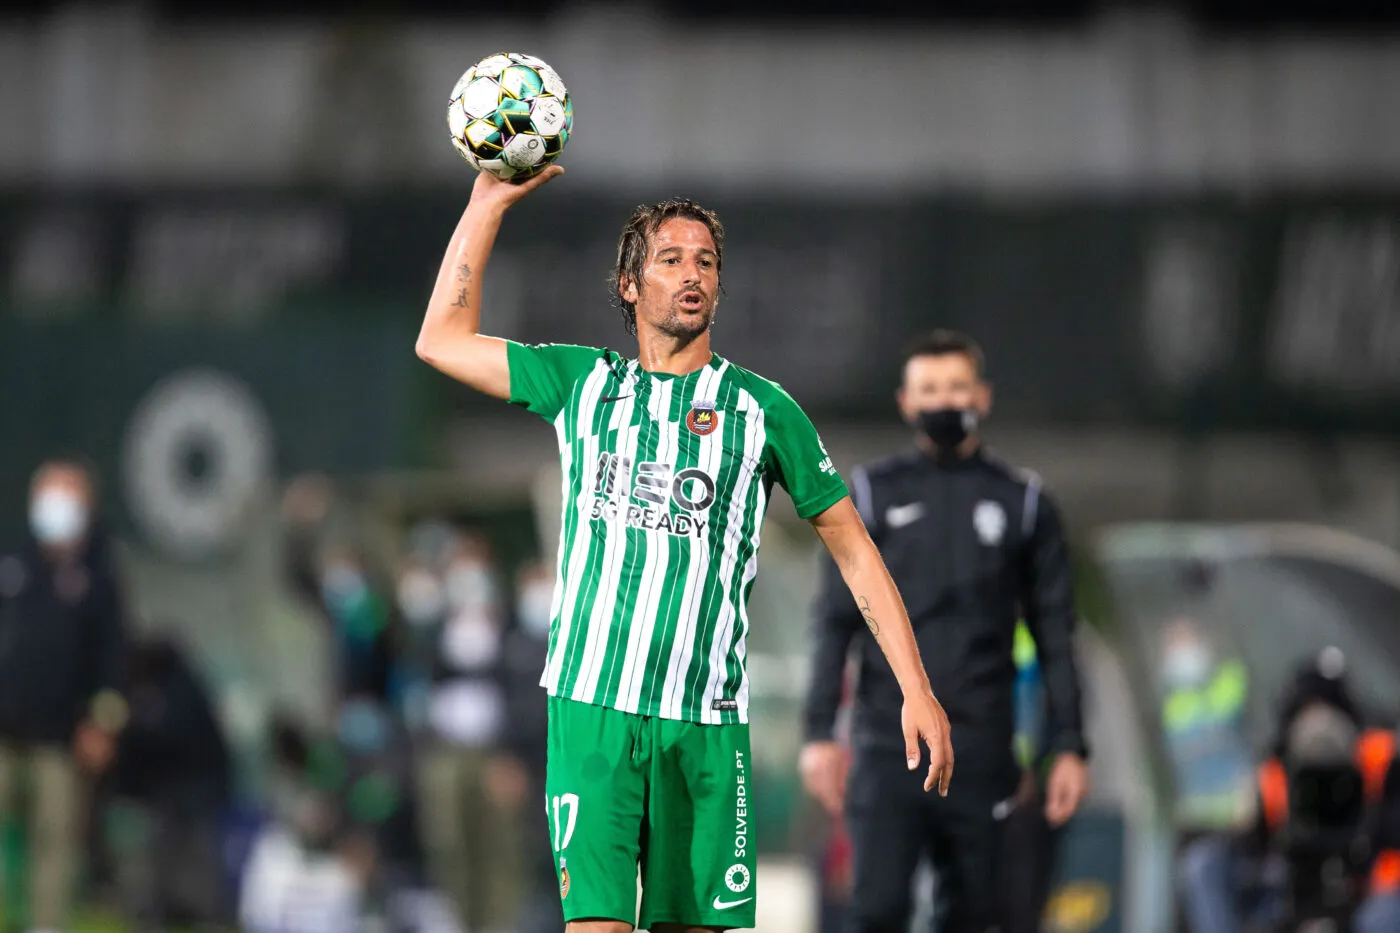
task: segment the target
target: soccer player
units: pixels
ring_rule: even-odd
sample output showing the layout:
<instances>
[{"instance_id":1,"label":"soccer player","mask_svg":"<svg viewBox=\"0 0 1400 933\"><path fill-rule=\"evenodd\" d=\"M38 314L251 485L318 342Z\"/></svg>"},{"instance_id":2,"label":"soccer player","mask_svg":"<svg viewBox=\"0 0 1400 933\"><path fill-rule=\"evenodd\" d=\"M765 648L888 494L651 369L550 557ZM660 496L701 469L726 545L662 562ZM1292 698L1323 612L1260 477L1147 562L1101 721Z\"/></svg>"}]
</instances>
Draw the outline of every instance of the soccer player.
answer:
<instances>
[{"instance_id":1,"label":"soccer player","mask_svg":"<svg viewBox=\"0 0 1400 933\"><path fill-rule=\"evenodd\" d=\"M482 172L446 252L416 347L420 357L460 382L538 414L555 426L563 465L563 517L546 665L541 682L549 694L546 802L567 928L572 933L626 933L637 920L637 878L641 872L640 927L663 933L754 926L756 894L750 806L746 599L755 578L760 528L773 483L783 486L830 552L903 688L902 728L908 769L920 765L920 739L929 747L929 768L922 787L946 793L954 764L947 717L932 692L900 596L808 417L780 387L713 354L709 334L719 295L724 233L715 214L687 200L637 208L622 230L613 282L626 329L637 338L637 358L579 345L526 345L480 335L482 278L501 220L510 206L563 171L552 167L521 185Z\"/></svg>"}]
</instances>

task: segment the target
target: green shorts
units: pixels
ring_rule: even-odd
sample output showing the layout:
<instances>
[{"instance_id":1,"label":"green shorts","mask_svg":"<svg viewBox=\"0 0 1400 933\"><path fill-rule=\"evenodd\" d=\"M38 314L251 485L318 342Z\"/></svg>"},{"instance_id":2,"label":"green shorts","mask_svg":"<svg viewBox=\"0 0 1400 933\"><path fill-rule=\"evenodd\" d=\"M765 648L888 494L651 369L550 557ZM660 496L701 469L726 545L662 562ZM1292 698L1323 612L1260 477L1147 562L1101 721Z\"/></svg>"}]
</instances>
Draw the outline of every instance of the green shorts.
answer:
<instances>
[{"instance_id":1,"label":"green shorts","mask_svg":"<svg viewBox=\"0 0 1400 933\"><path fill-rule=\"evenodd\" d=\"M699 926L753 928L755 921L755 860L749 803L750 745L747 724L709 725L637 715L557 697L549 698L546 805L565 920L610 919L634 923L639 930L667 922ZM637 884L639 867L642 893L638 919Z\"/></svg>"}]
</instances>

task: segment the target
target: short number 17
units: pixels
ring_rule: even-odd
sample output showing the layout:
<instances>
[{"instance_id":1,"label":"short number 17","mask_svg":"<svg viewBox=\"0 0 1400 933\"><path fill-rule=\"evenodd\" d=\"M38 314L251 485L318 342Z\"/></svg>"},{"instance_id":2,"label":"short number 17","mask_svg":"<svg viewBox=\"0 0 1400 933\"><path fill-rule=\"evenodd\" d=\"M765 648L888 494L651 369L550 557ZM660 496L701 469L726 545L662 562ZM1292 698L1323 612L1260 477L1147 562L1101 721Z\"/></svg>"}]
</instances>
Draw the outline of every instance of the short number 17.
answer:
<instances>
[{"instance_id":1,"label":"short number 17","mask_svg":"<svg viewBox=\"0 0 1400 933\"><path fill-rule=\"evenodd\" d=\"M552 798L552 803L554 830L554 852L563 851L567 846L575 829L579 799L577 795L572 793L567 793L562 795L557 795ZM567 819L561 836L561 809L567 809Z\"/></svg>"}]
</instances>

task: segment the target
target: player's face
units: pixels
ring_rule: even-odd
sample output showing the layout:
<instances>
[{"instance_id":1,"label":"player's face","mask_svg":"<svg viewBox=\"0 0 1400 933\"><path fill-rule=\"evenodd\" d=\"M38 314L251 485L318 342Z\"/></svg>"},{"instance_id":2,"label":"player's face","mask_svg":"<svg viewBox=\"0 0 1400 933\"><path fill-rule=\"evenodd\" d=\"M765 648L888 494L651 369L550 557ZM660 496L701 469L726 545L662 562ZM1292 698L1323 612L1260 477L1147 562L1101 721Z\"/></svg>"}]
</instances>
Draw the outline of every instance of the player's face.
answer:
<instances>
[{"instance_id":1,"label":"player's face","mask_svg":"<svg viewBox=\"0 0 1400 933\"><path fill-rule=\"evenodd\" d=\"M717 304L719 287L718 255L711 234L705 224L691 219L673 218L663 223L649 239L647 259L639 283L625 282L622 296L635 304L639 326L649 326L670 337L693 339L706 331L712 322Z\"/></svg>"},{"instance_id":2,"label":"player's face","mask_svg":"<svg viewBox=\"0 0 1400 933\"><path fill-rule=\"evenodd\" d=\"M981 379L974 361L963 353L914 356L906 363L902 385L898 393L898 401L903 417L912 423L921 412L945 409L971 409L983 418L990 412L991 388Z\"/></svg>"}]
</instances>

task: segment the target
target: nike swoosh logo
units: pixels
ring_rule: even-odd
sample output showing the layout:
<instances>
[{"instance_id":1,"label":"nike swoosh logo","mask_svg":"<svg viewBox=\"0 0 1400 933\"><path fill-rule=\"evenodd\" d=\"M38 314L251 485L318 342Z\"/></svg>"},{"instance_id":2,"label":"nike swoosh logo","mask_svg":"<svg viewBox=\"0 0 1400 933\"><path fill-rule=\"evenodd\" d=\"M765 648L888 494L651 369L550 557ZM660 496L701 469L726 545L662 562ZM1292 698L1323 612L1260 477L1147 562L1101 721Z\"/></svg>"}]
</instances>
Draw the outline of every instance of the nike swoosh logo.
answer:
<instances>
[{"instance_id":1,"label":"nike swoosh logo","mask_svg":"<svg viewBox=\"0 0 1400 933\"><path fill-rule=\"evenodd\" d=\"M631 393L626 395L606 396L600 398L600 403L609 403L625 399L631 397Z\"/></svg>"},{"instance_id":2,"label":"nike swoosh logo","mask_svg":"<svg viewBox=\"0 0 1400 933\"><path fill-rule=\"evenodd\" d=\"M722 901L717 894L712 904L713 908L719 910L724 910L739 906L753 900L752 896L736 901Z\"/></svg>"},{"instance_id":3,"label":"nike swoosh logo","mask_svg":"<svg viewBox=\"0 0 1400 933\"><path fill-rule=\"evenodd\" d=\"M890 507L886 513L886 522L892 528L896 529L908 525L922 517L924 513L924 505L918 501L904 505Z\"/></svg>"}]
</instances>

